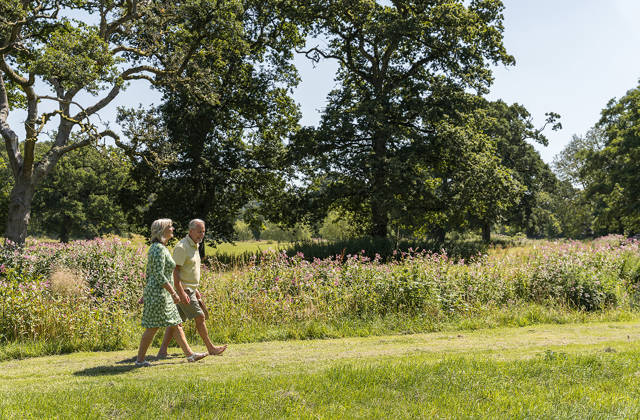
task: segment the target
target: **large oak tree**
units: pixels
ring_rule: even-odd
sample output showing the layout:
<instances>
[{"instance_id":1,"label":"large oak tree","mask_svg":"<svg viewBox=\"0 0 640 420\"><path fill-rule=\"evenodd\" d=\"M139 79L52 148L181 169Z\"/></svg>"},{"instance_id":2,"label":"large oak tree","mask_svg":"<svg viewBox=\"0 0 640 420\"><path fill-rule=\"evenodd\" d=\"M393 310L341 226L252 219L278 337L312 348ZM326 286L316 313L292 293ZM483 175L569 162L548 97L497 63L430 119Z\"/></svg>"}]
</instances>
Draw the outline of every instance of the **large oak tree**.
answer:
<instances>
[{"instance_id":1,"label":"large oak tree","mask_svg":"<svg viewBox=\"0 0 640 420\"><path fill-rule=\"evenodd\" d=\"M221 76L214 67L189 67L194 59L215 62L222 48L234 49L237 41L241 43L244 29L238 16L245 13L245 2L238 0L189 0L182 2L152 0L5 0L0 3L0 132L5 143L14 184L10 197L6 237L21 245L25 240L34 194L64 154L109 138L132 153L148 152L150 147L135 140L125 144L115 132L99 124L99 115L104 108L116 99L130 81L145 80L153 85L165 88L178 85L189 92L198 93L200 100L215 105L219 99L214 89L210 89ZM55 135L47 152L38 160L35 155L35 144L49 137L43 134L53 125ZM24 116L24 137L9 123L9 112L21 112ZM43 112L40 105L50 100L54 105L52 110ZM286 2L255 1L269 7Z\"/></svg>"},{"instance_id":2,"label":"large oak tree","mask_svg":"<svg viewBox=\"0 0 640 420\"><path fill-rule=\"evenodd\" d=\"M219 41L217 53L194 57L185 68L185 75L195 75L208 72L219 76L193 88L188 85L163 86L163 103L149 112L128 110L120 113L127 135L149 146L146 159L137 159L133 175L145 192L143 199L152 198L143 216L145 223L161 216L182 220L198 217L206 220L211 239L230 240L233 235L233 224L242 208L250 202L259 202L261 209L283 207L277 202L285 186L288 173L284 158L284 142L298 127L299 111L291 96L291 88L297 83L298 75L292 61L294 48L305 44L296 20L294 3L248 0L243 2L242 12L235 14L235 36ZM153 152L158 156L168 156L163 163L154 159ZM209 95L215 97L215 101L207 100Z\"/></svg>"},{"instance_id":3,"label":"large oak tree","mask_svg":"<svg viewBox=\"0 0 640 420\"><path fill-rule=\"evenodd\" d=\"M441 160L450 151L472 153L483 148L474 136L453 134L456 126L471 127L463 121L475 105L471 93L485 93L492 80L489 63L514 63L502 44L502 3L498 0L476 0L468 2L459 0L417 1L396 0L383 5L373 0L339 1L327 0L306 2L314 22L314 33L324 42L306 49L307 56L315 60L332 59L338 61L337 88L329 94L329 102L318 129L304 129L295 139L291 149L309 182L308 196L328 205L334 204L364 218L371 236L386 236L392 215L406 214L406 197L413 196L412 187L429 192L434 183L446 184L450 178L443 178L435 172L447 171L458 157L452 156L451 163ZM468 148L456 141L474 140ZM493 165L490 159L482 159L489 166Z\"/></svg>"}]
</instances>

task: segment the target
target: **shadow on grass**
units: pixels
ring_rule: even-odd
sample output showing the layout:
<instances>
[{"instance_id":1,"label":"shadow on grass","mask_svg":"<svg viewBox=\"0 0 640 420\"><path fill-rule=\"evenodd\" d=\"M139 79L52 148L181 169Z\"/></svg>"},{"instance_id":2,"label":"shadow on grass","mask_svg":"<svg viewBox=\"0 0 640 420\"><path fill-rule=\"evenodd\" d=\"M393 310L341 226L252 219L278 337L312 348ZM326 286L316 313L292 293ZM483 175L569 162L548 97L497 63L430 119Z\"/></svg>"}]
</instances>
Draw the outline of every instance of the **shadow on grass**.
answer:
<instances>
[{"instance_id":1,"label":"shadow on grass","mask_svg":"<svg viewBox=\"0 0 640 420\"><path fill-rule=\"evenodd\" d=\"M132 364L128 364L130 365L114 366L112 365L98 366L81 370L73 373L74 376L101 376L123 374L135 369L141 369Z\"/></svg>"},{"instance_id":2,"label":"shadow on grass","mask_svg":"<svg viewBox=\"0 0 640 420\"><path fill-rule=\"evenodd\" d=\"M136 356L115 362L115 365L108 365L96 366L91 368L87 368L73 373L74 376L102 376L123 374L137 369L146 369L142 367L136 367L135 364ZM155 357L149 357L146 359L153 362L150 367L168 364L172 364L169 362L160 362L160 360L166 360ZM171 354L168 358L172 358Z\"/></svg>"},{"instance_id":3,"label":"shadow on grass","mask_svg":"<svg viewBox=\"0 0 640 420\"><path fill-rule=\"evenodd\" d=\"M157 363L158 361L163 360L169 360L175 358L182 357L182 353L175 353L171 354L168 354L167 357L161 358L156 357L158 356L151 356L147 355L145 359L146 360L152 362L155 366L156 364L160 364L162 363ZM122 360L114 363L118 364L132 364L136 361L136 356L133 356L133 357Z\"/></svg>"}]
</instances>

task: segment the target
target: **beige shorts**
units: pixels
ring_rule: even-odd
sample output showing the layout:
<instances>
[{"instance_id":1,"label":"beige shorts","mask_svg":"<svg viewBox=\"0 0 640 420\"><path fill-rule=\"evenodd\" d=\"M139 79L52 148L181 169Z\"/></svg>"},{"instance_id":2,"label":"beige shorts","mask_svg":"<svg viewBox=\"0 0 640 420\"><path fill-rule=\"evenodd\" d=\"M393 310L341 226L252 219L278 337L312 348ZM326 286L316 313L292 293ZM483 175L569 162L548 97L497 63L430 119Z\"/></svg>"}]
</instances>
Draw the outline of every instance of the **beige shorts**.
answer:
<instances>
[{"instance_id":1,"label":"beige shorts","mask_svg":"<svg viewBox=\"0 0 640 420\"><path fill-rule=\"evenodd\" d=\"M199 316L204 316L205 314L196 296L195 290L188 288L183 289L189 298L189 303L187 304L180 303L176 304L179 313L182 320L185 321L189 319L193 319Z\"/></svg>"}]
</instances>

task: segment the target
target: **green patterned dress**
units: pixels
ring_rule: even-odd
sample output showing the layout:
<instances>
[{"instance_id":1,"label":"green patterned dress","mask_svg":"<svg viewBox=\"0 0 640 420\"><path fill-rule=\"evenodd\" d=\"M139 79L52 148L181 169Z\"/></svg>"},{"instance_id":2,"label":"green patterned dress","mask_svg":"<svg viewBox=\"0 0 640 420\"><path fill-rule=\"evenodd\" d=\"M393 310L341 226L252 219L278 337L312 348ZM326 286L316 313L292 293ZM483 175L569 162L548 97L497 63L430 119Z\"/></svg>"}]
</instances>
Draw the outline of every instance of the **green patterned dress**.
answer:
<instances>
[{"instance_id":1,"label":"green patterned dress","mask_svg":"<svg viewBox=\"0 0 640 420\"><path fill-rule=\"evenodd\" d=\"M167 248L160 243L154 243L149 247L146 275L146 284L143 292L144 306L141 325L146 328L166 327L176 325L182 322L177 309L170 295L163 287L163 284L170 281L175 264Z\"/></svg>"}]
</instances>

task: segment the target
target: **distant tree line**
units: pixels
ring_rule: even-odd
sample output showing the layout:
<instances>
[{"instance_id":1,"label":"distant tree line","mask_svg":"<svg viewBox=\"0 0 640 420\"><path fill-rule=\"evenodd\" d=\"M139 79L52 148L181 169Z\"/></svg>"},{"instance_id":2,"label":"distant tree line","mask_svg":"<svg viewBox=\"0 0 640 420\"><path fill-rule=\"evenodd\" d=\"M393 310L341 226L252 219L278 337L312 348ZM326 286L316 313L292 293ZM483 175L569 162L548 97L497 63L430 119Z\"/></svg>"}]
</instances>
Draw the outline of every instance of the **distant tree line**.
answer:
<instances>
[{"instance_id":1,"label":"distant tree line","mask_svg":"<svg viewBox=\"0 0 640 420\"><path fill-rule=\"evenodd\" d=\"M323 237L335 240L358 236L431 238L443 241L450 234L473 231L489 242L492 231L540 237L584 237L612 233L636 234L640 223L635 181L639 138L638 89L607 105L597 126L583 137L575 137L549 168L531 144L548 145L544 130L560 128L559 115L551 112L537 125L523 105L485 99L492 83L491 64L515 65L503 44L502 5L501 0L393 1L384 4L371 0L192 0L185 2L127 0L67 1L61 0L11 1L0 4L0 131L5 143L1 169L0 214L6 221L5 237L22 244L27 233L52 236L64 240L114 233L145 232L151 220L166 216L182 223L195 216L206 220L211 240L231 240L249 235L259 239L267 229L274 238ZM302 53L312 61L333 60L339 64L334 86L317 127L300 127L300 110L290 94L300 79L292 59ZM118 119L123 135L100 127L94 118L132 80L143 80L162 93L162 103L150 109L120 109ZM23 112L25 137L20 139L8 122L9 112ZM55 104L53 112L40 112L38 106L46 100ZM83 14L96 19L72 18Z\"/></svg>"},{"instance_id":2,"label":"distant tree line","mask_svg":"<svg viewBox=\"0 0 640 420\"><path fill-rule=\"evenodd\" d=\"M597 236L612 233L623 234L631 236L640 234L640 86L630 90L620 99L612 99L602 111L600 120L585 134L581 136L575 135L562 152L555 158L553 166L560 180L560 195L570 212L565 223L566 228L565 235L574 237Z\"/></svg>"}]
</instances>

